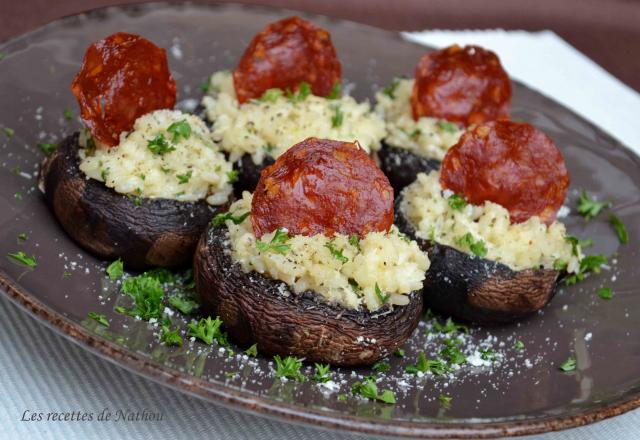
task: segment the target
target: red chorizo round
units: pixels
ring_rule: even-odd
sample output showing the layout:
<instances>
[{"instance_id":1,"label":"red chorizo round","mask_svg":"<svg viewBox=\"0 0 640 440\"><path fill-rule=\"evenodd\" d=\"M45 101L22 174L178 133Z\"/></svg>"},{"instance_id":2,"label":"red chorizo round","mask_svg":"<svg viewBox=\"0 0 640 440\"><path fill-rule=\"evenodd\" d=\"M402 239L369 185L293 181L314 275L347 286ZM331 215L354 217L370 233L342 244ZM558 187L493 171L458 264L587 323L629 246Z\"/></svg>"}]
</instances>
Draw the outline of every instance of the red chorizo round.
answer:
<instances>
[{"instance_id":1,"label":"red chorizo round","mask_svg":"<svg viewBox=\"0 0 640 440\"><path fill-rule=\"evenodd\" d=\"M176 85L170 73L165 50L158 47L148 40L137 35L125 33L116 33L91 45L87 50L80 70L71 84L71 90L76 97L80 107L82 120L96 139L109 146L116 146L119 142L120 132L131 130L136 119L145 114L158 109L173 108L176 100Z\"/></svg>"},{"instance_id":2,"label":"red chorizo round","mask_svg":"<svg viewBox=\"0 0 640 440\"><path fill-rule=\"evenodd\" d=\"M420 60L416 69L414 86L412 91L411 102L414 120L422 116L444 119L465 126L509 117L510 113L512 92L509 78L495 53L477 46L466 46L462 48L458 44L444 49L425 54Z\"/></svg>"},{"instance_id":3,"label":"red chorizo round","mask_svg":"<svg viewBox=\"0 0 640 440\"><path fill-rule=\"evenodd\" d=\"M261 97L264 92L272 88L296 90L303 81L311 86L312 93L318 96L328 96L341 78L341 65L338 59L328 31L298 17L293 16L268 25L266 29L255 36L244 53L238 65L233 73L234 85L238 101L242 103L252 99Z\"/></svg>"},{"instance_id":4,"label":"red chorizo round","mask_svg":"<svg viewBox=\"0 0 640 440\"><path fill-rule=\"evenodd\" d=\"M470 203L478 205L486 201L494 202L509 210L511 223L523 222L533 216L538 216L547 224L552 223L565 199L570 180L562 155L552 140L546 135L529 124L510 121L495 121L480 125L464 133L458 143L448 151L442 163L440 179L442 187L464 196Z\"/></svg>"},{"instance_id":5,"label":"red chorizo round","mask_svg":"<svg viewBox=\"0 0 640 440\"><path fill-rule=\"evenodd\" d=\"M393 190L387 178L362 148L356 143L309 138L294 146L277 158L275 163L263 170L253 196L251 219L254 233L258 238L279 228L286 228L290 235L304 235L309 236L320 234L333 237L336 233L364 237L367 233L377 231L388 231L393 222Z\"/></svg>"}]
</instances>

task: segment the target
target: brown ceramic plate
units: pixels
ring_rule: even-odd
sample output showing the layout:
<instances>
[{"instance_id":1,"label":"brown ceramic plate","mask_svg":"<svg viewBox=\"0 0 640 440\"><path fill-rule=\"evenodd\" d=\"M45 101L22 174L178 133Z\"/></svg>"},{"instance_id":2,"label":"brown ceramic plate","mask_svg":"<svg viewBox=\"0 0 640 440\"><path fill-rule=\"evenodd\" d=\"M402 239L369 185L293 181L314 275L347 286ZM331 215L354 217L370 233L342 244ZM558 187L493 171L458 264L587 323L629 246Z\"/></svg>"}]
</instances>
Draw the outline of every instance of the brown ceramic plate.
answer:
<instances>
[{"instance_id":1,"label":"brown ceramic plate","mask_svg":"<svg viewBox=\"0 0 640 440\"><path fill-rule=\"evenodd\" d=\"M35 175L42 156L35 144L58 140L79 127L77 120L67 121L62 114L65 108L78 112L68 87L88 44L117 30L140 33L168 49L171 67L179 86L179 100L200 98L199 84L213 71L233 67L251 36L266 24L290 12L232 6L203 7L156 4L139 8L107 9L66 18L3 45L0 49L0 126L16 130L12 138L0 132L0 195L3 205L0 215L0 281L6 294L42 322L103 357L164 384L221 403L260 414L316 425L372 433L413 437L480 437L534 433L576 426L619 414L640 405L640 294L637 259L640 236L640 159L611 137L553 101L516 83L513 116L533 123L551 135L564 154L573 180L569 205L575 205L576 188L586 188L599 198L614 200L613 208L629 228L631 243L622 247L608 224L608 213L586 223L574 214L565 219L572 234L595 239L590 252L616 256L611 268L571 288L563 288L544 311L517 325L491 329L472 328L466 347L491 346L499 357L491 366L467 367L449 377L412 377L401 373L421 349L430 357L440 344L423 333L430 326L424 322L406 346L406 358L390 358L391 371L383 375L379 387L394 389L399 403L390 406L349 397L345 402L338 399L360 375L373 373L369 370L335 372L340 390L331 393L309 381L302 384L274 380L270 360L259 358L254 364L195 342L177 350L157 344L153 326L114 313L114 305L123 298L104 276L104 265L70 242L51 215L35 187ZM314 17L315 22L330 29L344 66L344 77L356 85L353 93L359 98L372 97L375 90L396 75L411 75L415 62L426 49L402 41L397 35L352 23ZM37 268L31 272L9 261L5 254L20 250L37 257ZM85 318L90 311L106 314L112 322L108 330ZM570 355L577 357L577 372L561 373L557 366ZM601 300L594 292L600 286L611 286L615 292L613 300ZM442 394L452 397L451 408L444 408L437 398ZM524 351L512 348L516 340L524 342ZM16 239L21 232L29 234L26 243Z\"/></svg>"}]
</instances>

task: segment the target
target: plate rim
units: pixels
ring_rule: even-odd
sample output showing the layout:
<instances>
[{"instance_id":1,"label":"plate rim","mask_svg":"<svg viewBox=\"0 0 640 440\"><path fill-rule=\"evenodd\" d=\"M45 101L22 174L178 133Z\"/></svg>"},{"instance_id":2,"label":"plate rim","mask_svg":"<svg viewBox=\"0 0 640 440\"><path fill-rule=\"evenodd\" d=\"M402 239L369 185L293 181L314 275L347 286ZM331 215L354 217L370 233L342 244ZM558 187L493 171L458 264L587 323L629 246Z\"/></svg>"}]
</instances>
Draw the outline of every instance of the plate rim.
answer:
<instances>
[{"instance_id":1,"label":"plate rim","mask_svg":"<svg viewBox=\"0 0 640 440\"><path fill-rule=\"evenodd\" d=\"M0 268L0 293L38 322L95 355L127 370L170 388L213 403L255 415L316 428L326 428L365 434L413 438L456 439L474 439L529 435L561 430L586 425L619 415L636 408L640 407L640 387L633 388L614 398L569 415L537 417L533 419L473 423L467 422L419 422L407 420L392 420L369 419L343 413L323 411L275 400L189 375L142 356L91 332L37 299ZM426 47L413 42L402 39L399 32L393 32L349 20L284 8L226 2L213 4L189 3L177 3L170 1L158 1L149 3L109 6L87 10L62 17L0 43L0 50L22 43L51 27L67 21L77 20L79 16L90 16L95 14L134 11L146 12L155 8L196 8L211 9L228 8L298 14L307 17L337 22L359 28L386 32L402 43ZM595 124L547 95L543 91L533 90L567 110L580 121L607 138L638 161L639 157L635 152ZM512 83L524 84L511 78Z\"/></svg>"}]
</instances>

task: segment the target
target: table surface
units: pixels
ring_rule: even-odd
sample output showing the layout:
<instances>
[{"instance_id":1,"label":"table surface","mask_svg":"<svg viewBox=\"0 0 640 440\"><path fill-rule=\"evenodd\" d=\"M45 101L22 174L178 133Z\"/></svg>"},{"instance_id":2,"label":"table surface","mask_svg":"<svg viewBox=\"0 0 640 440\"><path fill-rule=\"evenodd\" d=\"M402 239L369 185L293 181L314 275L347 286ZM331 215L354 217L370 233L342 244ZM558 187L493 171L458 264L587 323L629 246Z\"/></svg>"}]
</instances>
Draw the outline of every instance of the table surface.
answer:
<instances>
[{"instance_id":1,"label":"table surface","mask_svg":"<svg viewBox=\"0 0 640 440\"><path fill-rule=\"evenodd\" d=\"M239 0L240 3L264 4L289 8L357 21L391 30L494 28L534 30L550 29L630 86L640 92L640 0L484 0L480 1L454 0L315 0ZM0 17L0 41L22 33L60 17L99 7L110 5L141 3L141 0L47 0L30 0L10 1L3 1ZM195 0L194 3L215 3L215 0Z\"/></svg>"},{"instance_id":2,"label":"table surface","mask_svg":"<svg viewBox=\"0 0 640 440\"><path fill-rule=\"evenodd\" d=\"M260 418L230 410L175 391L142 378L93 355L42 326L4 298L0 298L0 365L3 369L0 384L4 397L0 413L0 438L111 438L115 434L129 438L196 438L203 437L231 439L331 439L342 440L362 438L356 435L318 430ZM382 19L379 12L385 10L377 0L371 0L372 6L356 18L357 7L364 5L362 1L352 0L337 14L332 14L337 3L329 0L321 7L309 1L298 2L298 9L345 17L393 29L421 29L427 27L505 27L536 28L514 21L512 26L497 21L493 22L480 13L477 22L454 21L463 17L448 16L449 21L426 17L429 7L425 6L413 17L404 12L389 14L388 19ZM0 39L5 39L60 16L96 6L124 1L90 1L59 0L55 9L42 6L46 2L39 0L23 0L5 6L0 21ZM569 440L589 438L608 439L640 439L640 409L616 418L586 427L525 438L529 440ZM160 412L163 420L154 422L127 422L119 424L112 422L79 423L75 422L47 423L25 422L20 419L38 411L91 411L97 416L103 409ZM558 28L547 26L559 33L624 80L624 56L614 57L610 65L583 48ZM640 91L640 76L629 79L628 84ZM292 1L272 1L271 3L291 7ZM640 4L629 9L629 16L640 11ZM428 0L423 5L442 6L441 2ZM403 0L401 3L417 7L417 2ZM435 14L447 18L444 7ZM540 0L535 4L552 2ZM489 0L485 4L497 3ZM558 7L551 12L558 13Z\"/></svg>"}]
</instances>

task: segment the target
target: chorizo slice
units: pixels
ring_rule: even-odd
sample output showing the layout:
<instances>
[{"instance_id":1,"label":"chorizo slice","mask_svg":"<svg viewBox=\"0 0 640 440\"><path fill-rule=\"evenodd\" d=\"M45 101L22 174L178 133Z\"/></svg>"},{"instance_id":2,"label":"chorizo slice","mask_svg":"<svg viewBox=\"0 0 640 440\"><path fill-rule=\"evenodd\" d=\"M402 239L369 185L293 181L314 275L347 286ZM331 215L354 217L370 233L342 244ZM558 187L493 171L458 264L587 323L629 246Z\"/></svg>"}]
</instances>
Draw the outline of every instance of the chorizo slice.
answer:
<instances>
[{"instance_id":1,"label":"chorizo slice","mask_svg":"<svg viewBox=\"0 0 640 440\"><path fill-rule=\"evenodd\" d=\"M512 90L509 78L495 53L477 46L468 46L462 47L455 45L444 49L427 53L420 60L416 68L414 85L411 97L411 103L414 120L422 116L444 119L465 126L506 118L510 116Z\"/></svg>"},{"instance_id":2,"label":"chorizo slice","mask_svg":"<svg viewBox=\"0 0 640 440\"><path fill-rule=\"evenodd\" d=\"M321 234L332 236L337 233L364 237L368 232L389 230L393 222L393 190L387 178L366 153L357 143L309 138L295 145L277 159L275 163L263 170L253 197L251 219L254 233L258 238L279 228L286 228L291 235L312 235Z\"/></svg>"},{"instance_id":3,"label":"chorizo slice","mask_svg":"<svg viewBox=\"0 0 640 440\"><path fill-rule=\"evenodd\" d=\"M170 73L165 50L158 47L148 40L137 35L119 32L111 35L91 45L87 50L80 70L71 84L71 89L79 104L83 122L97 140L109 146L118 145L120 132L131 130L136 119L145 114L158 109L173 108L176 100L176 84Z\"/></svg>"},{"instance_id":4,"label":"chorizo slice","mask_svg":"<svg viewBox=\"0 0 640 440\"><path fill-rule=\"evenodd\" d=\"M479 125L465 132L457 144L448 151L442 163L440 179L442 187L462 195L472 204L481 204L485 201L491 201L504 207L509 211L511 223L521 223L533 216L538 216L547 224L552 223L565 199L570 180L562 154L550 138L530 124L501 120Z\"/></svg>"},{"instance_id":5,"label":"chorizo slice","mask_svg":"<svg viewBox=\"0 0 640 440\"><path fill-rule=\"evenodd\" d=\"M341 79L341 65L338 59L328 31L296 16L292 16L268 25L266 29L256 35L249 44L233 74L234 85L238 101L242 103L261 97L265 91L272 88L296 90L303 81L310 85L312 93L318 96L328 96Z\"/></svg>"}]
</instances>

